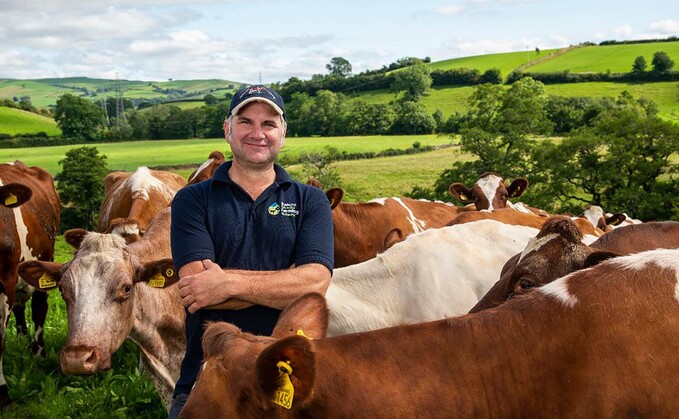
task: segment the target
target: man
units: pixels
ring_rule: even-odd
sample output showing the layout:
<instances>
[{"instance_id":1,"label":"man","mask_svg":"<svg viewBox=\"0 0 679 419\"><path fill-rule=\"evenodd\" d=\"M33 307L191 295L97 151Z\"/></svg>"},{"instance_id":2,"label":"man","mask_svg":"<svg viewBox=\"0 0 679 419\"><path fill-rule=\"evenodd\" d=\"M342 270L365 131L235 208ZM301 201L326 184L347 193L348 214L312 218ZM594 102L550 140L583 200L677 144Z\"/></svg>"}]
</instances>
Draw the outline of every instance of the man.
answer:
<instances>
[{"instance_id":1,"label":"man","mask_svg":"<svg viewBox=\"0 0 679 419\"><path fill-rule=\"evenodd\" d=\"M282 309L299 296L312 291L325 293L330 281L333 264L333 238L331 210L327 199L320 189L293 181L285 170L274 162L285 140L286 128L284 104L280 94L261 84L240 89L234 96L224 125L225 137L233 153L233 159L224 163L216 170L212 179L188 186L177 193L172 203L171 244L174 263L178 270L180 295L187 310L186 328L187 348L176 387L170 417L178 415L194 383L203 359L201 340L206 321L226 321L236 325L245 331L261 335L270 335Z\"/></svg>"}]
</instances>

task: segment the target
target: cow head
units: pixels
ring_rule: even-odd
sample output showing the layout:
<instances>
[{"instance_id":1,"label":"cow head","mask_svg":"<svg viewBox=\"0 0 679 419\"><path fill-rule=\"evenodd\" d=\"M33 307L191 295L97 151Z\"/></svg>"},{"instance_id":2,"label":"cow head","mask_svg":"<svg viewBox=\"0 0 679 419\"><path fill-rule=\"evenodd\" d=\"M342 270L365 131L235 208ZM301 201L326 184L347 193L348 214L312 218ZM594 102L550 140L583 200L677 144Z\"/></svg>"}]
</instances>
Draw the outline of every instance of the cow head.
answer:
<instances>
[{"instance_id":1,"label":"cow head","mask_svg":"<svg viewBox=\"0 0 679 419\"><path fill-rule=\"evenodd\" d=\"M190 174L188 180L187 185L193 184L212 178L216 169L225 161L225 155L220 151L216 150L211 152L208 158L200 167Z\"/></svg>"},{"instance_id":2,"label":"cow head","mask_svg":"<svg viewBox=\"0 0 679 419\"><path fill-rule=\"evenodd\" d=\"M473 186L469 189L464 183L452 183L449 187L449 193L454 197L466 204L473 203L477 210L492 210L507 207L507 199L519 197L524 193L528 185L528 181L523 178L516 178L507 188L502 177L494 173L490 172L482 174Z\"/></svg>"},{"instance_id":3,"label":"cow head","mask_svg":"<svg viewBox=\"0 0 679 419\"><path fill-rule=\"evenodd\" d=\"M295 387L291 402L294 410L312 395L315 373L313 339L324 337L327 329L328 312L324 297L313 293L302 296L283 311L271 337L262 337L243 333L233 325L226 323L213 323L208 326L203 338L203 347L205 363L180 417L276 417L283 414L284 409L271 401L278 395L283 374L289 385ZM298 330L303 330L303 337L298 334Z\"/></svg>"},{"instance_id":4,"label":"cow head","mask_svg":"<svg viewBox=\"0 0 679 419\"><path fill-rule=\"evenodd\" d=\"M588 205L580 216L580 217L586 219L595 227L600 229L605 232L608 232L612 230L614 226L621 224L626 218L624 214L618 213L607 215L600 206L592 205Z\"/></svg>"},{"instance_id":5,"label":"cow head","mask_svg":"<svg viewBox=\"0 0 679 419\"><path fill-rule=\"evenodd\" d=\"M563 216L554 216L544 224L537 236L530 240L523 252L511 258L503 268L500 279L469 312L474 312L497 306L501 304L512 296L524 294L534 289L577 270L582 269L614 255L607 252L598 252L582 243L582 234L570 218Z\"/></svg>"},{"instance_id":6,"label":"cow head","mask_svg":"<svg viewBox=\"0 0 679 419\"><path fill-rule=\"evenodd\" d=\"M109 369L111 365L111 354L117 350L132 328L135 320L133 313L136 285L142 282L152 286L164 287L176 282L177 278L170 259L146 263L142 263L128 251L125 241L119 235L88 232L82 235L82 230L75 230L66 234L68 242L79 245L72 260L65 264L36 261L23 262L19 267L19 273L28 283L43 291L59 288L66 303L68 322L68 337L60 355L60 367L65 374L90 374Z\"/></svg>"}]
</instances>

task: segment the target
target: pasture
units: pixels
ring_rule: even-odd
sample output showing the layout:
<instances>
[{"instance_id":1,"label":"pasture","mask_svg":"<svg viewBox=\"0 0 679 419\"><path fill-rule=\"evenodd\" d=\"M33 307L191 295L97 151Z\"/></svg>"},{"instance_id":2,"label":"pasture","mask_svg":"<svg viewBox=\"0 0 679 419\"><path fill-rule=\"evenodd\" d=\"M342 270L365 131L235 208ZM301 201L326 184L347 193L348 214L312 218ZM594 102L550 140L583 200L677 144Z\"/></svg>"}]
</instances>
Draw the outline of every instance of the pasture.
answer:
<instances>
[{"instance_id":1,"label":"pasture","mask_svg":"<svg viewBox=\"0 0 679 419\"><path fill-rule=\"evenodd\" d=\"M61 131L57 126L56 122L51 118L22 110L6 107L0 107L0 129L1 133L10 135L31 134L39 132L43 132L50 136L61 135Z\"/></svg>"},{"instance_id":2,"label":"pasture","mask_svg":"<svg viewBox=\"0 0 679 419\"><path fill-rule=\"evenodd\" d=\"M603 73L610 71L614 73L626 73L631 71L635 58L642 55L645 59L647 64L647 71L652 70L653 53L660 51L664 51L676 62L679 57L679 41L677 42L665 42L619 45L587 46L574 49L551 59L529 67L526 71L548 73L568 71L572 73L584 73L588 72Z\"/></svg>"},{"instance_id":3,"label":"pasture","mask_svg":"<svg viewBox=\"0 0 679 419\"><path fill-rule=\"evenodd\" d=\"M505 79L514 70L518 67L557 51L556 49L542 50L538 53L534 48L525 51L501 53L464 57L434 62L431 63L431 70L448 70L458 68L462 68L477 69L482 73L489 69L496 68L501 71L501 76Z\"/></svg>"}]
</instances>

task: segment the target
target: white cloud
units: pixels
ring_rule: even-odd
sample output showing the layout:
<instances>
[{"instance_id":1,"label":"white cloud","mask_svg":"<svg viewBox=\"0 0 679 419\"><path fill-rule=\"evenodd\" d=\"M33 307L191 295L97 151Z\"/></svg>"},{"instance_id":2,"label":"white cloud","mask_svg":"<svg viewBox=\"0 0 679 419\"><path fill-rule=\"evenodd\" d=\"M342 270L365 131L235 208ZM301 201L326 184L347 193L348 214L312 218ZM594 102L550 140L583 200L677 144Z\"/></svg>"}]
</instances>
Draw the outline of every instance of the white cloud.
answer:
<instances>
[{"instance_id":1,"label":"white cloud","mask_svg":"<svg viewBox=\"0 0 679 419\"><path fill-rule=\"evenodd\" d=\"M679 32L679 21L670 19L667 19L659 21L653 22L650 24L650 28L655 31L665 35L677 35Z\"/></svg>"},{"instance_id":2,"label":"white cloud","mask_svg":"<svg viewBox=\"0 0 679 419\"><path fill-rule=\"evenodd\" d=\"M617 36L624 37L629 37L632 33L632 29L630 25L624 25L614 29L613 33Z\"/></svg>"},{"instance_id":3,"label":"white cloud","mask_svg":"<svg viewBox=\"0 0 679 419\"><path fill-rule=\"evenodd\" d=\"M445 15L457 15L464 11L465 7L462 5L446 5L441 7L440 7L435 10L435 13Z\"/></svg>"}]
</instances>

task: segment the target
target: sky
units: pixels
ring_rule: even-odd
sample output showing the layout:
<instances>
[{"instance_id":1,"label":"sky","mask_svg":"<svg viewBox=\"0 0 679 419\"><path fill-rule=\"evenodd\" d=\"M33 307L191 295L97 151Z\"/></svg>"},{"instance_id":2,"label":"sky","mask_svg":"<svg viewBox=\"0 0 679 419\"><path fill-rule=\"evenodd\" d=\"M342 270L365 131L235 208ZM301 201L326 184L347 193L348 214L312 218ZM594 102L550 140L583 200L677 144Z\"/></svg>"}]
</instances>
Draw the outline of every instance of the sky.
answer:
<instances>
[{"instance_id":1,"label":"sky","mask_svg":"<svg viewBox=\"0 0 679 419\"><path fill-rule=\"evenodd\" d=\"M382 67L404 57L429 57L434 61L493 53L565 47L589 41L645 39L679 36L679 2L672 0L631 1L627 0L332 0L120 0L0 0L0 78L31 79L58 77L83 77L150 81L210 79L222 79L246 83L286 82L291 76L305 80L316 74L328 74L326 66L333 57L343 57L352 64L354 74Z\"/></svg>"}]
</instances>

